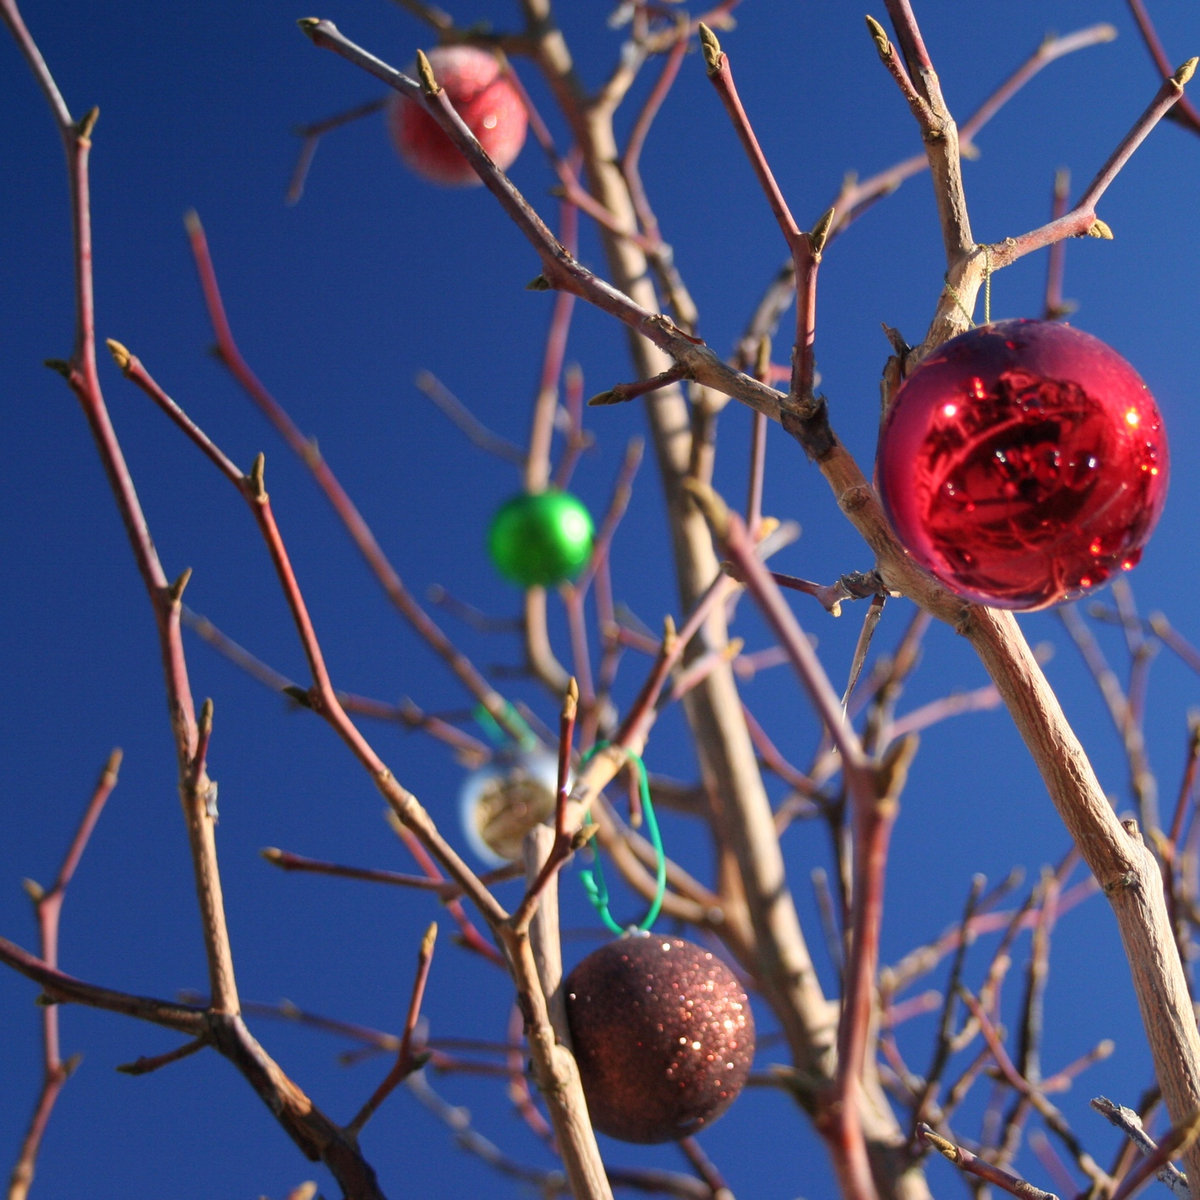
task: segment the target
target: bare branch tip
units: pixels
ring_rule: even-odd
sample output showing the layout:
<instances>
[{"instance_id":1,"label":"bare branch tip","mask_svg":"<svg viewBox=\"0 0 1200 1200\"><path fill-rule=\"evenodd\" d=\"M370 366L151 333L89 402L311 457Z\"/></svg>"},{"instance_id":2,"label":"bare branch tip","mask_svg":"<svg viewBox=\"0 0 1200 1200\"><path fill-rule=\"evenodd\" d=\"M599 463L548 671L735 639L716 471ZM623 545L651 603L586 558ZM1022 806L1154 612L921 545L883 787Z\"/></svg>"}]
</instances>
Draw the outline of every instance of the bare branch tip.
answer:
<instances>
[{"instance_id":1,"label":"bare branch tip","mask_svg":"<svg viewBox=\"0 0 1200 1200\"><path fill-rule=\"evenodd\" d=\"M312 17L298 19L297 24L299 28L305 35L311 39L314 35L317 27L320 23L320 19Z\"/></svg>"},{"instance_id":2,"label":"bare branch tip","mask_svg":"<svg viewBox=\"0 0 1200 1200\"><path fill-rule=\"evenodd\" d=\"M265 477L265 456L264 452L259 452L256 456L247 477L256 499L262 500L266 498Z\"/></svg>"},{"instance_id":3,"label":"bare branch tip","mask_svg":"<svg viewBox=\"0 0 1200 1200\"><path fill-rule=\"evenodd\" d=\"M438 930L437 922L431 922L427 928L421 942L420 953L422 959L428 959L432 954L436 941Z\"/></svg>"},{"instance_id":4,"label":"bare branch tip","mask_svg":"<svg viewBox=\"0 0 1200 1200\"><path fill-rule=\"evenodd\" d=\"M429 60L424 51L417 49L416 58L417 71L423 91L430 96L436 95L441 89L436 80Z\"/></svg>"},{"instance_id":5,"label":"bare branch tip","mask_svg":"<svg viewBox=\"0 0 1200 1200\"><path fill-rule=\"evenodd\" d=\"M874 42L880 58L886 59L892 54L892 47L886 31L882 25L873 16L867 15L865 18L868 29Z\"/></svg>"},{"instance_id":6,"label":"bare branch tip","mask_svg":"<svg viewBox=\"0 0 1200 1200\"><path fill-rule=\"evenodd\" d=\"M956 1149L953 1144L939 1135L927 1124L922 1123L918 1129L920 1137L944 1156L952 1161L957 1161L958 1157Z\"/></svg>"},{"instance_id":7,"label":"bare branch tip","mask_svg":"<svg viewBox=\"0 0 1200 1200\"><path fill-rule=\"evenodd\" d=\"M123 373L128 371L133 358L131 352L121 343L115 339L108 338L105 343L117 366Z\"/></svg>"},{"instance_id":8,"label":"bare branch tip","mask_svg":"<svg viewBox=\"0 0 1200 1200\"><path fill-rule=\"evenodd\" d=\"M698 25L698 31L707 71L710 76L719 72L723 55L719 40L713 30L701 21Z\"/></svg>"}]
</instances>

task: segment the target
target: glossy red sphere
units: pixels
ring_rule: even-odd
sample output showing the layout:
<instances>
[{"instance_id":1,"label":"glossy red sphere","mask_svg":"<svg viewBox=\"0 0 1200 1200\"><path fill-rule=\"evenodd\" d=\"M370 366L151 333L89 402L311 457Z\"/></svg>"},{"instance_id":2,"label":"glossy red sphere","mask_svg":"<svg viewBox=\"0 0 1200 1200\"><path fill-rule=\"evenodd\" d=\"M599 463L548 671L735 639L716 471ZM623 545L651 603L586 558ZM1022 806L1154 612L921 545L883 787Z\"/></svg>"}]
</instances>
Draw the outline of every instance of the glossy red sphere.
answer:
<instances>
[{"instance_id":1,"label":"glossy red sphere","mask_svg":"<svg viewBox=\"0 0 1200 1200\"><path fill-rule=\"evenodd\" d=\"M1136 564L1164 505L1168 479L1168 448L1160 413L1144 382L1127 362L1103 342L1072 327L1045 321L1011 320L980 327L945 343L913 371L896 393L881 430L876 473L880 496L896 533L913 558L963 599L1009 609L1032 610L1081 595Z\"/></svg>"},{"instance_id":2,"label":"glossy red sphere","mask_svg":"<svg viewBox=\"0 0 1200 1200\"><path fill-rule=\"evenodd\" d=\"M754 1054L755 1028L747 997L731 970L716 956L689 941L652 934L628 934L593 951L573 969L563 985L568 1023L590 1116L596 1129L613 1137L635 1143L659 1143L688 1136L711 1124L736 1098L745 1083Z\"/></svg>"},{"instance_id":3,"label":"glossy red sphere","mask_svg":"<svg viewBox=\"0 0 1200 1200\"><path fill-rule=\"evenodd\" d=\"M518 92L502 73L496 56L474 46L458 45L435 48L427 53L435 78L486 152L501 169L506 171L519 154L527 132L527 113ZM387 108L388 127L395 148L405 163L416 173L429 181L445 186L472 186L482 182L456 145L420 103L394 92ZM406 73L417 78L415 64Z\"/></svg>"}]
</instances>

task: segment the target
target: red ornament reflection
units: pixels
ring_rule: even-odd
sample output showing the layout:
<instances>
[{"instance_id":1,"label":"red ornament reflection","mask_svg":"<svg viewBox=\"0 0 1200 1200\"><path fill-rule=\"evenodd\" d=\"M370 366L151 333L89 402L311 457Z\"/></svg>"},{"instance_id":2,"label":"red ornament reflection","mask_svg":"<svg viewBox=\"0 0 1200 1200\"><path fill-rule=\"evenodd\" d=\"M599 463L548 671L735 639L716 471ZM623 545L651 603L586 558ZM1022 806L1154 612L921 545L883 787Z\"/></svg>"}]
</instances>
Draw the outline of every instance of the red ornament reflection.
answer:
<instances>
[{"instance_id":1,"label":"red ornament reflection","mask_svg":"<svg viewBox=\"0 0 1200 1200\"><path fill-rule=\"evenodd\" d=\"M1168 479L1168 449L1161 418L1153 397L1132 367L1105 343L1072 327L1044 321L1012 320L987 325L950 340L923 362L898 389L881 429L876 484L895 531L913 558L963 599L1011 609L1035 609L1082 595L1136 564L1164 505Z\"/></svg>"}]
</instances>

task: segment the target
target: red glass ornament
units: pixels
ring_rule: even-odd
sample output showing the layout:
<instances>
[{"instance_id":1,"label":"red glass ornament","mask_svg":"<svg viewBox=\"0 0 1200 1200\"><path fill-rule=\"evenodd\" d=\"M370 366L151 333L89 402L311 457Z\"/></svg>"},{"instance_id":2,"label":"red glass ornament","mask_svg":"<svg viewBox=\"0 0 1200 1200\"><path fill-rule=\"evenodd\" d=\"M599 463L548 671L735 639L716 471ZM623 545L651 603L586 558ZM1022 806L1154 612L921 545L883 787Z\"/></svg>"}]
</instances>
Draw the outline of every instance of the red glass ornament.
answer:
<instances>
[{"instance_id":1,"label":"red glass ornament","mask_svg":"<svg viewBox=\"0 0 1200 1200\"><path fill-rule=\"evenodd\" d=\"M1026 611L1074 598L1102 585L1114 572L1135 566L1164 505L1168 479L1168 448L1160 413L1149 390L1133 368L1105 343L1068 325L1034 320L1011 320L983 326L950 340L919 365L898 390L881 429L876 474L881 499L897 535L914 559L965 600Z\"/></svg>"},{"instance_id":2,"label":"red glass ornament","mask_svg":"<svg viewBox=\"0 0 1200 1200\"><path fill-rule=\"evenodd\" d=\"M754 1056L755 1028L747 997L731 970L711 953L685 940L644 933L628 934L593 951L572 970L563 985L568 1023L590 1116L595 1128L617 1139L644 1144L675 1140L695 1133L722 1114L742 1090Z\"/></svg>"}]
</instances>

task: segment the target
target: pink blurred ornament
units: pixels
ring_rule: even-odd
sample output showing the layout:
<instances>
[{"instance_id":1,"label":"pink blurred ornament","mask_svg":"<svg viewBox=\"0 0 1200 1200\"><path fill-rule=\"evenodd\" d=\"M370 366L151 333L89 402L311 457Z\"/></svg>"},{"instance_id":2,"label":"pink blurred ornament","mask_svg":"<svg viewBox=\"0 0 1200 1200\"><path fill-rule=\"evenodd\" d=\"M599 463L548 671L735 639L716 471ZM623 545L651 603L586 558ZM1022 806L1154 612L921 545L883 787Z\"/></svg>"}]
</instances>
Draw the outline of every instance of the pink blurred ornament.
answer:
<instances>
[{"instance_id":1,"label":"pink blurred ornament","mask_svg":"<svg viewBox=\"0 0 1200 1200\"><path fill-rule=\"evenodd\" d=\"M947 342L915 368L896 393L881 430L876 469L878 491L897 535L913 558L964 600L1027 611L1076 597L1104 584L1115 572L1135 566L1163 507L1168 483L1168 449L1160 413L1144 382L1127 362L1103 342L1072 327L1046 321L1009 320L980 327Z\"/></svg>"},{"instance_id":2,"label":"pink blurred ornament","mask_svg":"<svg viewBox=\"0 0 1200 1200\"><path fill-rule=\"evenodd\" d=\"M496 56L476 46L458 45L433 48L427 55L436 79L469 129L501 170L507 170L521 151L527 131L527 115L522 99L509 79L503 74ZM431 182L449 187L474 186L482 181L449 136L419 102L394 92L387 107L387 124L394 145L401 158L416 173ZM406 73L417 78L417 68L412 64Z\"/></svg>"}]
</instances>

